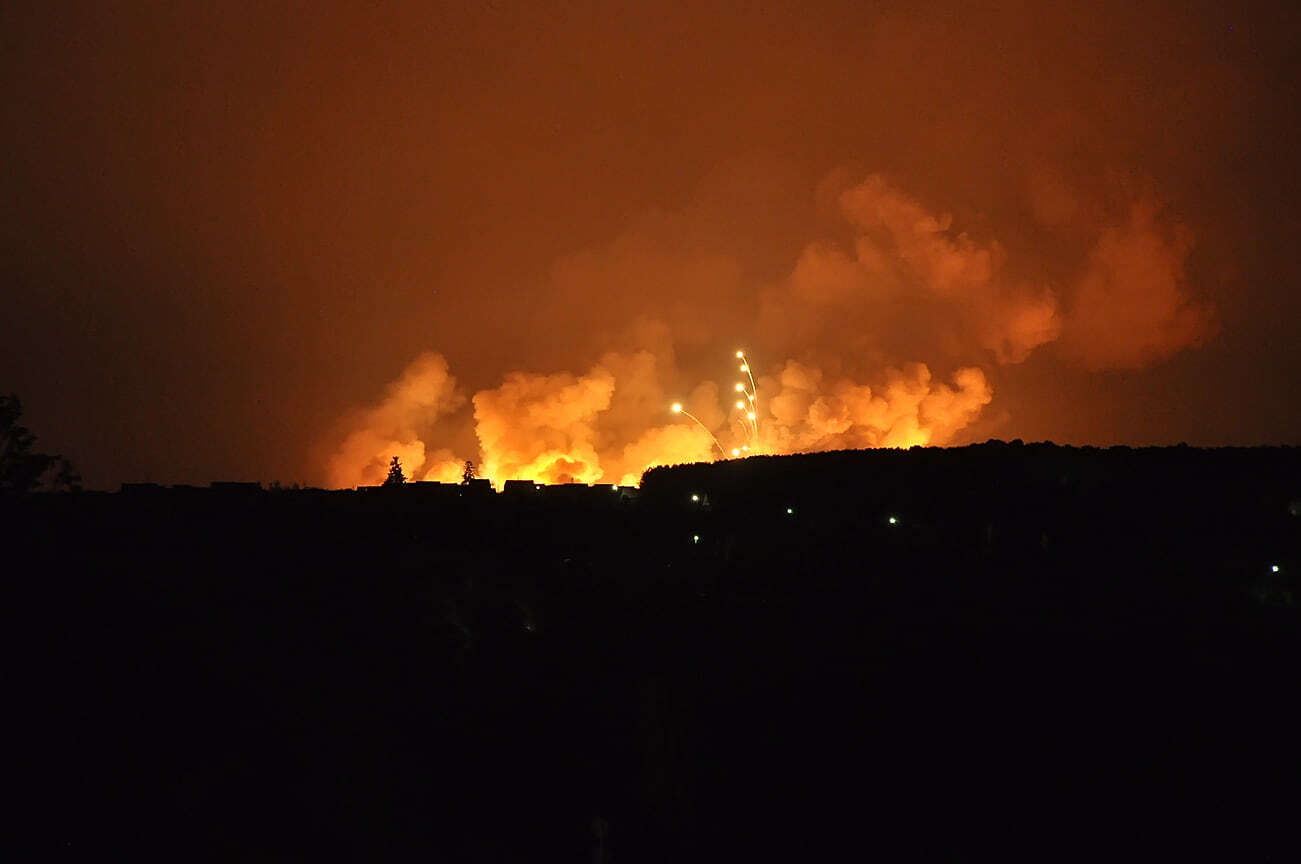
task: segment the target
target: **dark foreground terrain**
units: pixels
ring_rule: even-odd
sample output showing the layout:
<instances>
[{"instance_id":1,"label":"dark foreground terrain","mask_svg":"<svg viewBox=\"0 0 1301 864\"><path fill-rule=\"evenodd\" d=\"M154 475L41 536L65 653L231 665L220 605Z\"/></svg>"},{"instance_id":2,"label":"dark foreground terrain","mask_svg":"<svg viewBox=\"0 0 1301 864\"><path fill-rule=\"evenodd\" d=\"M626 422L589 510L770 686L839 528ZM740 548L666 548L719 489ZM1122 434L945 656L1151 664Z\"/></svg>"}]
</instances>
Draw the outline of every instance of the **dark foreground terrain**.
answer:
<instances>
[{"instance_id":1,"label":"dark foreground terrain","mask_svg":"<svg viewBox=\"0 0 1301 864\"><path fill-rule=\"evenodd\" d=\"M0 503L8 650L6 692L8 835L42 856L73 860L376 861L972 860L978 858L1294 861L1301 846L1301 593L1301 450L1081 449L991 443L970 448L823 454L652 470L637 497L609 488L516 489L501 495L416 486L342 493L227 487L33 497Z\"/></svg>"}]
</instances>

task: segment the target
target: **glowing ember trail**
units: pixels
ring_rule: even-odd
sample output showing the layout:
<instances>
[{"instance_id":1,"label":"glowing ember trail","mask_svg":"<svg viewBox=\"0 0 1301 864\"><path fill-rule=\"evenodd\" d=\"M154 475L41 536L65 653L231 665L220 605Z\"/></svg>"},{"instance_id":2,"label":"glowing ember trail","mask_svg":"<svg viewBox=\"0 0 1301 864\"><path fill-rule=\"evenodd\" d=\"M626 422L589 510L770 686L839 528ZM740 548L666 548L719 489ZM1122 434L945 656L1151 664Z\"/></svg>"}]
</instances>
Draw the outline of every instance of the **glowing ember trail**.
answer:
<instances>
[{"instance_id":1,"label":"glowing ember trail","mask_svg":"<svg viewBox=\"0 0 1301 864\"><path fill-rule=\"evenodd\" d=\"M691 420L702 429L708 433L721 454L725 456L725 452L721 444L709 429L697 418L689 412L684 409L681 403L674 403L671 407L671 411L676 414L682 414Z\"/></svg>"}]
</instances>

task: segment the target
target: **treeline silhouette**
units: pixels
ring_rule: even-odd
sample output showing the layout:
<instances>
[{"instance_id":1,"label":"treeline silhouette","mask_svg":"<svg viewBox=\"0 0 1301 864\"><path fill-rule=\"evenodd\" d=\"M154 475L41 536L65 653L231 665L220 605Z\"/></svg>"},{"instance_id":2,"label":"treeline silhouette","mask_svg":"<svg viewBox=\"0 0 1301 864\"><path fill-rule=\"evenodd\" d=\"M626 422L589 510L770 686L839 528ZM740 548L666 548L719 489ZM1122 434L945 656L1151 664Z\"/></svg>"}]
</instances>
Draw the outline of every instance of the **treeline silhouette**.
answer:
<instances>
[{"instance_id":1,"label":"treeline silhouette","mask_svg":"<svg viewBox=\"0 0 1301 864\"><path fill-rule=\"evenodd\" d=\"M360 491L266 490L248 483L3 498L19 752L16 782L32 815L23 823L37 846L90 858L161 853L190 860L708 860L854 858L1082 857L1199 854L1243 860L1286 860L1296 849L1299 636L1295 570L1301 563L1301 460L1296 449L1090 448L993 443L965 448L843 452L652 469L636 494L610 487L446 486L406 483Z\"/></svg>"}]
</instances>

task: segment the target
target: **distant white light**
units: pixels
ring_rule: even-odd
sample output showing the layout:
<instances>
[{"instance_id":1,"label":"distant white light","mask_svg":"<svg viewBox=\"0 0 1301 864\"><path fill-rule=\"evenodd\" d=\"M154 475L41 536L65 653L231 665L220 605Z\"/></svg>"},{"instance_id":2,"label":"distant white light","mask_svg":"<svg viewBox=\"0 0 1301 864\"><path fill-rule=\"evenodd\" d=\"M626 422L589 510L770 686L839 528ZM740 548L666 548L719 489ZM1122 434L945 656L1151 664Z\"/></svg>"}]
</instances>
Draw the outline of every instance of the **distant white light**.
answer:
<instances>
[{"instance_id":1,"label":"distant white light","mask_svg":"<svg viewBox=\"0 0 1301 864\"><path fill-rule=\"evenodd\" d=\"M698 502L700 500L698 494L692 494L690 499L694 502Z\"/></svg>"},{"instance_id":2,"label":"distant white light","mask_svg":"<svg viewBox=\"0 0 1301 864\"><path fill-rule=\"evenodd\" d=\"M674 413L681 413L683 409L682 403L673 403L670 410Z\"/></svg>"},{"instance_id":3,"label":"distant white light","mask_svg":"<svg viewBox=\"0 0 1301 864\"><path fill-rule=\"evenodd\" d=\"M793 515L794 511L793 512L793 508L788 507L787 509L786 507L786 513L789 515Z\"/></svg>"},{"instance_id":4,"label":"distant white light","mask_svg":"<svg viewBox=\"0 0 1301 864\"><path fill-rule=\"evenodd\" d=\"M744 388L742 383L739 382L735 384L735 390L738 392L743 392Z\"/></svg>"},{"instance_id":5,"label":"distant white light","mask_svg":"<svg viewBox=\"0 0 1301 864\"><path fill-rule=\"evenodd\" d=\"M612 486L612 491L618 491L620 487L616 484Z\"/></svg>"},{"instance_id":6,"label":"distant white light","mask_svg":"<svg viewBox=\"0 0 1301 864\"><path fill-rule=\"evenodd\" d=\"M743 402L738 400L735 404L737 409L742 409L745 407Z\"/></svg>"},{"instance_id":7,"label":"distant white light","mask_svg":"<svg viewBox=\"0 0 1301 864\"><path fill-rule=\"evenodd\" d=\"M743 351L739 350L736 353L736 357L741 360L744 356Z\"/></svg>"},{"instance_id":8,"label":"distant white light","mask_svg":"<svg viewBox=\"0 0 1301 864\"><path fill-rule=\"evenodd\" d=\"M741 371L746 372L750 371L749 370L748 364L743 364L739 367Z\"/></svg>"},{"instance_id":9,"label":"distant white light","mask_svg":"<svg viewBox=\"0 0 1301 864\"><path fill-rule=\"evenodd\" d=\"M751 420L755 420L756 418L756 413L752 411L747 413L747 417Z\"/></svg>"},{"instance_id":10,"label":"distant white light","mask_svg":"<svg viewBox=\"0 0 1301 864\"><path fill-rule=\"evenodd\" d=\"M733 448L732 450L732 454L735 458L736 457L740 455L741 451L739 448Z\"/></svg>"},{"instance_id":11,"label":"distant white light","mask_svg":"<svg viewBox=\"0 0 1301 864\"><path fill-rule=\"evenodd\" d=\"M888 524L894 525L898 523L898 519L891 515L888 519Z\"/></svg>"},{"instance_id":12,"label":"distant white light","mask_svg":"<svg viewBox=\"0 0 1301 864\"><path fill-rule=\"evenodd\" d=\"M698 544L700 540L700 536L698 535L693 535L692 537L693 543L697 543Z\"/></svg>"},{"instance_id":13,"label":"distant white light","mask_svg":"<svg viewBox=\"0 0 1301 864\"><path fill-rule=\"evenodd\" d=\"M1276 564L1271 566L1271 572L1272 572L1276 573L1280 571L1280 566Z\"/></svg>"},{"instance_id":14,"label":"distant white light","mask_svg":"<svg viewBox=\"0 0 1301 864\"><path fill-rule=\"evenodd\" d=\"M741 449L748 452L750 448L749 449L748 445L743 445L743 447Z\"/></svg>"}]
</instances>

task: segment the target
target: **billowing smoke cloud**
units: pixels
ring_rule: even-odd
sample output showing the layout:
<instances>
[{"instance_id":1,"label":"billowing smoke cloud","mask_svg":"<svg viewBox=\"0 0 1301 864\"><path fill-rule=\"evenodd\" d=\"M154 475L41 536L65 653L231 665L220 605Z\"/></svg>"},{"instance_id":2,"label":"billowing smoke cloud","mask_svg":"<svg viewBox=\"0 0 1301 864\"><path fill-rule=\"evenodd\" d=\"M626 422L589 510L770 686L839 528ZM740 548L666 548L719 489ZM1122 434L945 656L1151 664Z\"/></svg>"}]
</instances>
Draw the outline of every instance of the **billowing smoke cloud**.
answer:
<instances>
[{"instance_id":1,"label":"billowing smoke cloud","mask_svg":"<svg viewBox=\"0 0 1301 864\"><path fill-rule=\"evenodd\" d=\"M1300 113L1295 110L1301 3L1043 2L980 0L648 4L318 3L307 16L272 3L133 3L10 3L0 115L6 146L0 241L8 305L0 320L0 378L23 395L45 440L74 459L93 488L135 480L188 483L240 478L344 485L379 482L392 454L421 476L459 478L458 462L491 460L476 434L474 393L504 387L509 372L583 379L598 365L615 378L609 405L583 422L494 437L522 470L560 440L587 441L605 479L622 479L650 459L707 457L719 447L666 405L682 401L730 448L738 440L729 357L742 347L774 382L791 361L822 372L822 390L849 379L883 399L892 375L926 365L932 385L955 389L958 369L980 368L995 396L971 423L930 437L958 444L992 435L1089 443L1298 443L1301 418L1284 395L1301 389L1293 321L1301 316ZM426 349L445 355L466 399L439 412L384 410L386 384ZM712 411L692 394L705 381L717 388ZM775 422L761 386L760 424Z\"/></svg>"},{"instance_id":2,"label":"billowing smoke cloud","mask_svg":"<svg viewBox=\"0 0 1301 864\"><path fill-rule=\"evenodd\" d=\"M766 442L778 452L880 447L899 447L948 443L955 433L971 423L992 399L992 391L982 370L971 366L954 372L953 387L932 381L931 372L924 363L886 371L884 383L877 391L849 379L825 380L820 370L789 360L774 381L766 380L761 383L778 392L769 402L772 418L764 424Z\"/></svg>"},{"instance_id":3,"label":"billowing smoke cloud","mask_svg":"<svg viewBox=\"0 0 1301 864\"><path fill-rule=\"evenodd\" d=\"M602 476L600 460L594 446L598 414L609 407L615 384L613 375L598 365L580 378L564 373L546 376L519 372L510 373L501 387L476 394L473 400L485 475L497 480L532 479L544 482L594 482Z\"/></svg>"},{"instance_id":4,"label":"billowing smoke cloud","mask_svg":"<svg viewBox=\"0 0 1301 864\"><path fill-rule=\"evenodd\" d=\"M1089 370L1138 368L1187 348L1200 345L1216 331L1214 308L1210 304L1191 301L1185 276L1186 260L1194 244L1191 232L1180 224L1162 223L1159 205L1147 198L1133 204L1125 221L1105 228L1089 256L1088 267L1078 281L1063 346L1069 357Z\"/></svg>"},{"instance_id":5,"label":"billowing smoke cloud","mask_svg":"<svg viewBox=\"0 0 1301 864\"><path fill-rule=\"evenodd\" d=\"M584 375L510 373L501 387L474 395L476 427L481 447L483 474L495 480L528 479L548 483L607 481L635 485L643 471L652 465L708 459L713 439L700 427L655 424L667 419L657 357L648 350L630 354L608 353ZM704 422L721 423L722 414L716 406L716 387L704 382L689 400Z\"/></svg>"},{"instance_id":6,"label":"billowing smoke cloud","mask_svg":"<svg viewBox=\"0 0 1301 864\"><path fill-rule=\"evenodd\" d=\"M700 381L685 400L688 419L668 415L655 355L644 351L631 354L609 353L583 375L511 372L499 387L478 392L472 399L483 475L495 481L527 479L545 483L594 482L637 483L645 469L656 465L709 460L755 443L744 411L726 405L716 382ZM810 364L790 359L772 376L761 376L758 383L757 452L780 453L849 448L945 443L977 417L993 395L983 371L972 366L955 371L951 385L935 382L925 363L886 369L877 388L843 377L832 378ZM332 477L339 486L377 481L391 455L398 455L414 477L450 482L459 477L461 461L446 449L429 454L415 426L424 421L429 437L437 437L437 419L460 401L440 356L427 354L410 367L381 404L357 417L357 426L332 460Z\"/></svg>"},{"instance_id":7,"label":"billowing smoke cloud","mask_svg":"<svg viewBox=\"0 0 1301 864\"><path fill-rule=\"evenodd\" d=\"M330 458L328 467L330 483L338 488L379 483L386 476L389 459L398 456L406 473L414 478L422 471L435 474L428 479L452 479L448 473L459 477L459 471L450 451L444 449L428 452L424 437L439 418L460 408L466 400L457 390L455 378L450 374L447 362L439 353L427 352L416 358L388 388L385 397L376 405L358 412L344 423L344 439Z\"/></svg>"},{"instance_id":8,"label":"billowing smoke cloud","mask_svg":"<svg viewBox=\"0 0 1301 864\"><path fill-rule=\"evenodd\" d=\"M1049 288L1030 285L1011 277L1006 267L1008 255L996 239L979 243L965 232L954 232L952 215L934 213L877 174L864 181L843 190L838 197L839 209L855 233L849 249L827 240L807 244L786 283L766 293L764 310L766 330L781 330L793 322L798 342L823 338L828 331L843 332L850 321L877 348L900 342L891 353L900 354L939 341L949 354L972 360L1021 363L1037 348L1056 339L1062 329L1057 297ZM915 332L919 321L929 332L923 335Z\"/></svg>"},{"instance_id":9,"label":"billowing smoke cloud","mask_svg":"<svg viewBox=\"0 0 1301 864\"><path fill-rule=\"evenodd\" d=\"M751 280L742 251L713 248L693 230L710 222L699 214L658 216L604 248L569 256L553 267L549 297L566 334L595 349L587 370L517 370L472 397L478 453L449 451L448 418L464 403L441 356L427 353L411 365L381 404L359 415L331 464L332 483L377 482L389 456L399 455L415 477L455 481L463 459L473 459L490 480L633 484L648 467L752 453L784 453L847 448L941 445L960 441L995 397L990 374L1044 351L1088 369L1133 368L1198 344L1214 332L1213 310L1190 299L1184 273L1192 235L1176 221L1164 219L1153 195L1127 201L1118 219L1053 175L1032 179L1029 215L1047 231L1070 237L1081 249L1072 265L1049 267L1033 247L1012 251L987 231L965 230L950 213L931 208L877 173L853 182L828 179L842 231L808 241L777 279ZM729 331L753 333L757 390L750 419L749 375L728 368L734 346L717 340ZM667 411L673 401L683 404L681 415Z\"/></svg>"},{"instance_id":10,"label":"billowing smoke cloud","mask_svg":"<svg viewBox=\"0 0 1301 864\"><path fill-rule=\"evenodd\" d=\"M1006 251L995 241L980 245L964 232L953 233L953 216L929 213L921 204L890 185L882 175L874 175L841 195L841 205L849 221L862 232L855 242L858 262L869 269L893 271L880 281L952 304L964 327L970 330L976 344L992 353L999 362L1021 362L1036 348L1055 339L1060 331L1056 299L1050 290L1017 285L1005 276Z\"/></svg>"}]
</instances>

